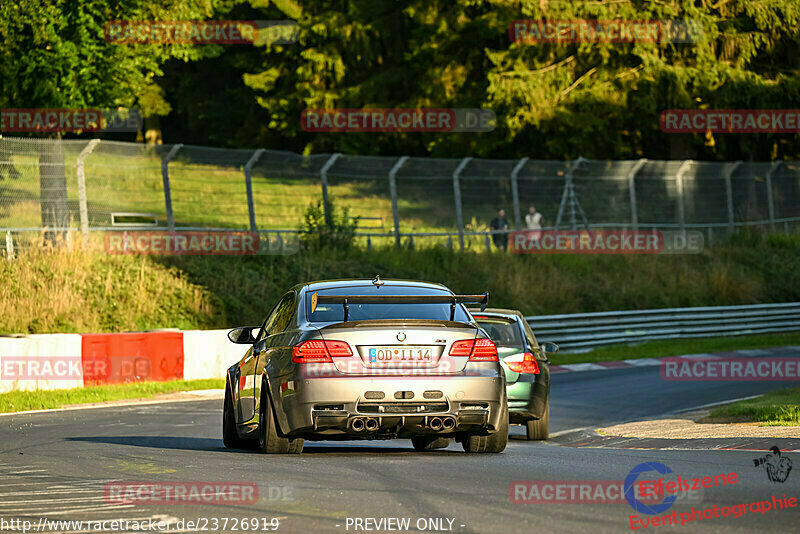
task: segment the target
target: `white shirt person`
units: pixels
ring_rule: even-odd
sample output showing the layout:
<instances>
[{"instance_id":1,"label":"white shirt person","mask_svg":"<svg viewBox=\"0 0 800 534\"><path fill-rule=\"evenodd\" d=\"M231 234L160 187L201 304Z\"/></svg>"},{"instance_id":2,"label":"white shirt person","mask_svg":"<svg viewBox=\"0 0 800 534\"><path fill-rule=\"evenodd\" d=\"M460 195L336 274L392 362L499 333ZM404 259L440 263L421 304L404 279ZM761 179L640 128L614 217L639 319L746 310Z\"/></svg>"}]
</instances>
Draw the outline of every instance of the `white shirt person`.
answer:
<instances>
[{"instance_id":1,"label":"white shirt person","mask_svg":"<svg viewBox=\"0 0 800 534\"><path fill-rule=\"evenodd\" d=\"M534 206L529 206L529 213L525 215L525 223L528 230L538 230L542 228L543 217L542 214L537 212Z\"/></svg>"}]
</instances>

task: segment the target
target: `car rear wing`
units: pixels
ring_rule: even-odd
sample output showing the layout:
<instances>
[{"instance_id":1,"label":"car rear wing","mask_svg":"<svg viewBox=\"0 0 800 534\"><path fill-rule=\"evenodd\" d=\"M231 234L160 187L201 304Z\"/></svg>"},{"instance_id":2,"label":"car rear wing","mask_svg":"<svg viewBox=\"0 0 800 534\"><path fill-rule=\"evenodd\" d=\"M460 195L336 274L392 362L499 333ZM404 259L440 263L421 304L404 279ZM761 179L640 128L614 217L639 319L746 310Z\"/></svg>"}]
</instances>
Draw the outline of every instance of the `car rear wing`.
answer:
<instances>
[{"instance_id":1,"label":"car rear wing","mask_svg":"<svg viewBox=\"0 0 800 534\"><path fill-rule=\"evenodd\" d=\"M456 304L479 304L482 311L487 307L489 295L488 291L480 295L319 295L315 293L311 295L311 312L313 313L319 303L342 304L344 311L344 322L348 322L349 304L378 304L382 303L391 304L450 304L451 308L450 320L454 321Z\"/></svg>"}]
</instances>

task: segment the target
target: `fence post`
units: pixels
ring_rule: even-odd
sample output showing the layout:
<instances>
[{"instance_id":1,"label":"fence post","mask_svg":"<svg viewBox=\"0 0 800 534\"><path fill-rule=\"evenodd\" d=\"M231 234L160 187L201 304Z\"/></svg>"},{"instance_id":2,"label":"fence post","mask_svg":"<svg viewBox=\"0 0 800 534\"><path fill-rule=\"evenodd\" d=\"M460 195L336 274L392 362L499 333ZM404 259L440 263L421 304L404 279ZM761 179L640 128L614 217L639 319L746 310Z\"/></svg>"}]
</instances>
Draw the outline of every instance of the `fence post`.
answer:
<instances>
[{"instance_id":1,"label":"fence post","mask_svg":"<svg viewBox=\"0 0 800 534\"><path fill-rule=\"evenodd\" d=\"M530 158L524 156L516 165L512 171L510 176L512 193L512 198L514 215L515 225L518 230L522 228L520 205L518 187L518 174Z\"/></svg>"},{"instance_id":2,"label":"fence post","mask_svg":"<svg viewBox=\"0 0 800 534\"><path fill-rule=\"evenodd\" d=\"M87 197L85 181L85 171L84 166L85 160L100 142L99 138L90 141L86 147L85 146L77 158L76 165L76 172L78 184L79 207L81 230L85 244L89 245L89 227L88 216Z\"/></svg>"},{"instance_id":3,"label":"fence post","mask_svg":"<svg viewBox=\"0 0 800 534\"><path fill-rule=\"evenodd\" d=\"M576 201L573 186L573 173L584 160L585 159L581 155L578 159L572 161L570 167L565 176L565 184L555 224L555 229L558 230L560 226L566 204L569 200L571 209L571 221L573 229L576 229L575 208L575 203Z\"/></svg>"},{"instance_id":4,"label":"fence post","mask_svg":"<svg viewBox=\"0 0 800 534\"><path fill-rule=\"evenodd\" d=\"M767 191L768 213L771 231L775 233L775 212L772 185L772 175L782 163L782 161L774 161L765 177Z\"/></svg>"},{"instance_id":5,"label":"fence post","mask_svg":"<svg viewBox=\"0 0 800 534\"><path fill-rule=\"evenodd\" d=\"M323 206L325 222L327 227L332 227L332 221L329 208L327 172L341 155L341 153L334 153L326 162L321 169L320 173L323 201Z\"/></svg>"},{"instance_id":6,"label":"fence post","mask_svg":"<svg viewBox=\"0 0 800 534\"><path fill-rule=\"evenodd\" d=\"M6 254L8 260L13 260L14 256L13 238L11 232L7 230L6 237Z\"/></svg>"},{"instance_id":7,"label":"fence post","mask_svg":"<svg viewBox=\"0 0 800 534\"><path fill-rule=\"evenodd\" d=\"M398 248L401 246L399 212L397 191L396 182L396 174L409 158L408 156L402 156L391 169L388 174L393 218L393 224L395 240L395 244Z\"/></svg>"},{"instance_id":8,"label":"fence post","mask_svg":"<svg viewBox=\"0 0 800 534\"><path fill-rule=\"evenodd\" d=\"M646 157L637 161L627 176L631 211L631 224L634 231L638 230L638 215L635 188L635 176L641 168L647 161Z\"/></svg>"},{"instance_id":9,"label":"fence post","mask_svg":"<svg viewBox=\"0 0 800 534\"><path fill-rule=\"evenodd\" d=\"M174 216L172 206L170 184L168 170L168 165L183 145L184 144L175 144L162 161L162 177L168 227L170 233L174 232Z\"/></svg>"},{"instance_id":10,"label":"fence post","mask_svg":"<svg viewBox=\"0 0 800 534\"><path fill-rule=\"evenodd\" d=\"M250 229L251 232L256 233L257 229L255 218L253 193L252 189L251 172L252 168L254 165L265 151L265 149L257 149L244 166L244 171L246 183L246 189L248 206Z\"/></svg>"},{"instance_id":11,"label":"fence post","mask_svg":"<svg viewBox=\"0 0 800 534\"><path fill-rule=\"evenodd\" d=\"M453 182L454 194L456 213L458 234L459 236L460 250L463 251L465 247L464 230L462 206L460 186L459 176L472 158L470 157L465 157L459 164L453 173Z\"/></svg>"},{"instance_id":12,"label":"fence post","mask_svg":"<svg viewBox=\"0 0 800 534\"><path fill-rule=\"evenodd\" d=\"M726 190L727 213L728 223L728 235L734 234L735 229L735 225L732 188L732 174L742 163L742 161L736 161L728 166L724 175Z\"/></svg>"},{"instance_id":13,"label":"fence post","mask_svg":"<svg viewBox=\"0 0 800 534\"><path fill-rule=\"evenodd\" d=\"M678 202L678 216L680 229L682 234L685 235L685 221L684 198L684 190L683 175L687 169L693 162L692 160L684 160L676 174L676 183Z\"/></svg>"}]
</instances>

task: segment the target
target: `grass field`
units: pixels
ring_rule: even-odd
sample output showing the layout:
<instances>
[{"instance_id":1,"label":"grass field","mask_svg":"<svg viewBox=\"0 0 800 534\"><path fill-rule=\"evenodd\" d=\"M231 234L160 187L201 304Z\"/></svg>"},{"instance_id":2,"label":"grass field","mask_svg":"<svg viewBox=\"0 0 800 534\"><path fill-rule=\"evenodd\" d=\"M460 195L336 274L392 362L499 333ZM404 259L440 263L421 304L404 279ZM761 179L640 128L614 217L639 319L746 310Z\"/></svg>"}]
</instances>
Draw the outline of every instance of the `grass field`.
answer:
<instances>
[{"instance_id":1,"label":"grass field","mask_svg":"<svg viewBox=\"0 0 800 534\"><path fill-rule=\"evenodd\" d=\"M724 305L800 301L800 236L776 236L760 239L737 239L696 255L653 256L649 255L592 256L583 255L519 256L500 253L455 252L439 247L411 250L395 247L305 252L284 256L143 256L109 255L100 250L49 250L31 249L12 261L0 260L0 333L111 332L168 328L222 328L234 325L260 324L272 305L287 288L302 281L355 277L407 278L441 282L459 293L490 292L490 305L518 309L527 315L692 306Z\"/></svg>"},{"instance_id":2,"label":"grass field","mask_svg":"<svg viewBox=\"0 0 800 534\"><path fill-rule=\"evenodd\" d=\"M128 399L143 399L152 398L158 395L186 391L213 389L225 389L225 379L202 379L186 381L182 380L163 382L145 382L129 384L107 385L61 390L35 391L17 391L0 394L0 413L16 412L30 410L59 408L68 405L112 401Z\"/></svg>"},{"instance_id":3,"label":"grass field","mask_svg":"<svg viewBox=\"0 0 800 534\"><path fill-rule=\"evenodd\" d=\"M800 388L788 388L771 392L757 398L745 400L712 409L707 422L727 421L738 422L759 422L761 426L800 426Z\"/></svg>"},{"instance_id":4,"label":"grass field","mask_svg":"<svg viewBox=\"0 0 800 534\"><path fill-rule=\"evenodd\" d=\"M694 354L788 346L800 346L800 332L793 332L709 338L679 339L644 343L636 345L619 345L599 348L588 352L576 354L567 354L557 353L551 356L552 363L559 365L578 363L589 363L630 359L654 358ZM539 341L548 341L543 338Z\"/></svg>"},{"instance_id":5,"label":"grass field","mask_svg":"<svg viewBox=\"0 0 800 534\"><path fill-rule=\"evenodd\" d=\"M168 165L174 223L179 227L197 226L247 229L249 222L244 167L255 151L186 146L180 149ZM154 213L163 226L166 216L161 160L169 147L101 141L84 161L89 221L92 227L110 226L112 212ZM322 198L320 169L330 156L321 154L304 159L295 154L269 152L262 156L251 170L255 221L260 229L297 230L306 207ZM410 160L396 176L400 232L453 232L457 226L452 174L460 160ZM329 170L328 194L353 215L363 218L361 232L389 233L394 225L388 173L398 160L367 158L355 159L344 156ZM513 223L511 173L517 160L473 160L464 170L459 186L465 230L484 231L499 208L505 208L507 219ZM631 207L626 175L632 162L595 162L591 171L578 172L573 182L577 196L589 220L595 223L630 223ZM0 227L40 227L40 164L35 152L19 149L9 156L13 166L0 170L0 199ZM534 203L549 226L555 222L563 194L567 162L531 162L519 178L517 191L522 212ZM642 178L635 185L640 224L677 223L675 177L668 173L659 179ZM687 223L726 222L717 180L694 180L684 210ZM82 140L63 143L63 159L72 224L77 227L78 211L76 159L86 144ZM763 220L767 215L752 208L748 193L736 180L733 188L737 220ZM776 195L776 210L779 217L795 214L782 195ZM470 238L474 247L482 248L484 237ZM423 241L442 243L445 239L428 238Z\"/></svg>"},{"instance_id":6,"label":"grass field","mask_svg":"<svg viewBox=\"0 0 800 534\"><path fill-rule=\"evenodd\" d=\"M194 226L232 228L250 227L243 165L254 152L188 148L169 163L171 197L176 226ZM165 224L166 214L160 154L142 145L106 143L101 143L84 161L89 221L92 227L111 226L111 212L155 213L161 225ZM251 172L256 221L259 228L297 230L307 207L321 198L321 182L317 170L310 169L300 172L295 165L286 165L286 171L256 164ZM398 205L402 232L451 231L456 227L453 187L448 173L440 179L405 179L398 182ZM329 194L342 206L349 207L351 216L365 217L361 231L379 233L392 231L392 209L386 173L376 176L353 171L352 175L332 175L329 179ZM0 227L37 227L41 225L39 194L41 169L35 155L11 155L18 178L0 181ZM469 229L484 229L499 206L511 206L511 194L507 181L489 180L464 186L465 222ZM84 144L65 144L64 155L70 212L76 227L79 213L75 160Z\"/></svg>"}]
</instances>

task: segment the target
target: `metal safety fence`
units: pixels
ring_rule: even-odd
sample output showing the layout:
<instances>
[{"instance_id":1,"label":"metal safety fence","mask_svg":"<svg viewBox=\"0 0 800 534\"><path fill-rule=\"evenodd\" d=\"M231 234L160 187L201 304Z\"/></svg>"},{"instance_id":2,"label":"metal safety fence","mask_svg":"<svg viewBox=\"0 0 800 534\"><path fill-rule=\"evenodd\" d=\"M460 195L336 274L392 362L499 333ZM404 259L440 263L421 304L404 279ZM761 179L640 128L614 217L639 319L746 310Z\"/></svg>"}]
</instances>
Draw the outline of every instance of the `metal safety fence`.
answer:
<instances>
[{"instance_id":1,"label":"metal safety fence","mask_svg":"<svg viewBox=\"0 0 800 534\"><path fill-rule=\"evenodd\" d=\"M444 244L461 248L489 246L487 226L502 208L511 230L524 228L531 205L544 217L542 228L565 229L585 228L679 230L693 229L707 232L707 244L743 226L758 226L767 231L792 231L800 222L800 161L759 162L632 161L600 161L581 158L572 161L462 159L402 157L373 157L338 154L299 155L291 152L260 149L223 149L179 144L150 146L137 143L96 140L64 140L33 138L0 138L0 230L7 232L78 229L87 237L90 231L157 229L169 230L241 230L274 234L297 233L308 205L321 201L328 218L331 204L348 208L350 216L357 218L360 238Z\"/></svg>"},{"instance_id":2,"label":"metal safety fence","mask_svg":"<svg viewBox=\"0 0 800 534\"><path fill-rule=\"evenodd\" d=\"M800 302L791 303L659 309L631 311L621 311L533 316L526 317L539 340L554 342L566 350L579 351L608 345L670 339L730 336L775 332L800 331Z\"/></svg>"}]
</instances>

